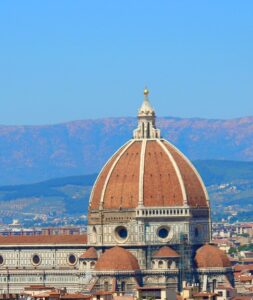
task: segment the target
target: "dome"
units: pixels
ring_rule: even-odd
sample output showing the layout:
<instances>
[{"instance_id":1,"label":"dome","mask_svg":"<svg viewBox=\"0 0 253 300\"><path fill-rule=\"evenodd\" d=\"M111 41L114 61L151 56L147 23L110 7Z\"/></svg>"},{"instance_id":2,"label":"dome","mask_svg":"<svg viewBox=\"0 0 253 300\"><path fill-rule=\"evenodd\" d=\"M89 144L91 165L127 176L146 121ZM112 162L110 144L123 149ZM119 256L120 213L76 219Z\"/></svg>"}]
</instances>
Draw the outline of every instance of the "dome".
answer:
<instances>
[{"instance_id":1,"label":"dome","mask_svg":"<svg viewBox=\"0 0 253 300\"><path fill-rule=\"evenodd\" d=\"M179 257L179 255L176 251L171 248L167 246L164 246L160 248L153 256L155 258L172 258Z\"/></svg>"},{"instance_id":2,"label":"dome","mask_svg":"<svg viewBox=\"0 0 253 300\"><path fill-rule=\"evenodd\" d=\"M206 244L198 249L195 257L195 261L198 268L220 268L231 267L231 263L228 257L225 252L221 250L217 247L213 245Z\"/></svg>"},{"instance_id":3,"label":"dome","mask_svg":"<svg viewBox=\"0 0 253 300\"><path fill-rule=\"evenodd\" d=\"M170 143L163 139L137 140L133 139L117 151L107 163L99 175L93 188L90 201L90 209L98 209L101 203L104 209L121 208L136 208L140 203L146 207L165 207L182 206L187 205L191 207L208 207L208 196L204 185L198 173L194 167L182 153Z\"/></svg>"},{"instance_id":4,"label":"dome","mask_svg":"<svg viewBox=\"0 0 253 300\"><path fill-rule=\"evenodd\" d=\"M181 206L205 208L209 207L207 192L201 178L195 168L187 158L173 145L165 139L160 138L160 131L155 126L155 114L146 114L140 109L138 116L138 126L134 133L134 138L129 141L117 151L108 161L100 173L94 185L90 199L90 210L107 209L133 209L138 207L170 207ZM144 101L142 107L144 106L152 111L148 98L148 92L144 92Z\"/></svg>"},{"instance_id":5,"label":"dome","mask_svg":"<svg viewBox=\"0 0 253 300\"><path fill-rule=\"evenodd\" d=\"M96 264L95 269L97 271L135 271L140 270L140 268L137 260L135 256L124 248L116 246L112 248L105 251L99 258Z\"/></svg>"},{"instance_id":6,"label":"dome","mask_svg":"<svg viewBox=\"0 0 253 300\"><path fill-rule=\"evenodd\" d=\"M97 253L95 248L94 247L90 247L88 250L83 253L80 257L80 259L97 259Z\"/></svg>"}]
</instances>

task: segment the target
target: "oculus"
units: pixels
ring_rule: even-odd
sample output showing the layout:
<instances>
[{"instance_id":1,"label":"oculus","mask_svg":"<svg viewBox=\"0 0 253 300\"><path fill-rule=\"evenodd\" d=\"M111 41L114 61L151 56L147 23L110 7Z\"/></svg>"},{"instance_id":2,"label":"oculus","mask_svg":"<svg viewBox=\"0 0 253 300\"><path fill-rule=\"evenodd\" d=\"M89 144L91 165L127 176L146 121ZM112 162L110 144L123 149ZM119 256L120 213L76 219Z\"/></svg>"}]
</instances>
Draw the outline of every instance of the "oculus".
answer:
<instances>
[{"instance_id":1,"label":"oculus","mask_svg":"<svg viewBox=\"0 0 253 300\"><path fill-rule=\"evenodd\" d=\"M168 226L160 226L157 230L157 235L160 241L165 242L167 242L172 239L173 235L173 233L172 229Z\"/></svg>"},{"instance_id":2,"label":"oculus","mask_svg":"<svg viewBox=\"0 0 253 300\"><path fill-rule=\"evenodd\" d=\"M124 226L118 226L117 228L116 226L115 232L115 236L117 240L122 242L126 240L128 236L128 231L126 227Z\"/></svg>"},{"instance_id":3,"label":"oculus","mask_svg":"<svg viewBox=\"0 0 253 300\"><path fill-rule=\"evenodd\" d=\"M39 255L38 254L34 254L32 257L32 261L33 265L37 265L36 266L40 264L41 263L41 259Z\"/></svg>"},{"instance_id":4,"label":"oculus","mask_svg":"<svg viewBox=\"0 0 253 300\"><path fill-rule=\"evenodd\" d=\"M75 255L74 254L70 254L68 257L68 262L70 265L74 265L77 261L77 259Z\"/></svg>"},{"instance_id":5,"label":"oculus","mask_svg":"<svg viewBox=\"0 0 253 300\"><path fill-rule=\"evenodd\" d=\"M167 227L160 227L158 230L158 234L159 238L164 239L166 239L169 235L169 228Z\"/></svg>"}]
</instances>

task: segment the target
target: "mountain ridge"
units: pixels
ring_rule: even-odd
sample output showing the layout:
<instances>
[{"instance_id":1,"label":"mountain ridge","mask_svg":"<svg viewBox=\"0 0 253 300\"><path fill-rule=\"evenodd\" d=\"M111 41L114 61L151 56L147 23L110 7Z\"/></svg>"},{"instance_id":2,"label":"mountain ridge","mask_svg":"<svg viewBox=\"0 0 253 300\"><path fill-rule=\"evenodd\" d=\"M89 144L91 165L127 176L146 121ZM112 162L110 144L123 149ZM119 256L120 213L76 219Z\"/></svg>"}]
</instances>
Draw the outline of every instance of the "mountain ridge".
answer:
<instances>
[{"instance_id":1,"label":"mountain ridge","mask_svg":"<svg viewBox=\"0 0 253 300\"><path fill-rule=\"evenodd\" d=\"M3 127L25 127L23 128L32 127L48 127L62 125L70 123L73 123L86 121L90 122L97 121L101 121L109 119L113 120L122 119L132 119L137 121L137 117L127 116L119 116L117 117L105 117L89 118L83 119L69 120L56 122L41 124L1 124L0 122L0 128ZM216 118L194 117L184 117L165 115L164 116L160 116L155 119L161 119L182 120L195 120L216 121L220 121L224 122L229 121L237 121L241 120L245 121L250 120L248 121L253 121L253 115L243 116L244 117L223 118Z\"/></svg>"},{"instance_id":2,"label":"mountain ridge","mask_svg":"<svg viewBox=\"0 0 253 300\"><path fill-rule=\"evenodd\" d=\"M116 118L90 119L73 121L51 125L28 125L20 126L0 125L0 185L37 182L51 178L84 174L97 173L112 154L123 144L132 137L132 131L137 125L137 118L129 117ZM246 117L226 120L218 119L162 117L157 119L157 127L161 129L162 136L170 141L192 160L206 159L253 161L253 117Z\"/></svg>"}]
</instances>

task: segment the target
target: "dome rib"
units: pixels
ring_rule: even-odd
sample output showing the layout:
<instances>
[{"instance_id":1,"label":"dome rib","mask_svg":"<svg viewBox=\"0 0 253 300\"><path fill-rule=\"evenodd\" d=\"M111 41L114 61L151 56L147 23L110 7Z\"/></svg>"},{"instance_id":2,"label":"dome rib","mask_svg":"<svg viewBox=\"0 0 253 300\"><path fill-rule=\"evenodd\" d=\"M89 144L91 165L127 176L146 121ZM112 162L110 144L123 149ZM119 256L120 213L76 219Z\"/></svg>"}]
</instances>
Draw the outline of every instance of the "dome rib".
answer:
<instances>
[{"instance_id":1,"label":"dome rib","mask_svg":"<svg viewBox=\"0 0 253 300\"><path fill-rule=\"evenodd\" d=\"M180 185L183 197L184 206L185 205L187 205L187 198L185 186L183 180L182 175L179 169L175 160L171 154L161 141L162 140L157 140L158 144L161 146L164 151L168 156L176 172Z\"/></svg>"},{"instance_id":2,"label":"dome rib","mask_svg":"<svg viewBox=\"0 0 253 300\"><path fill-rule=\"evenodd\" d=\"M201 189L198 189L198 190L203 192L204 194L205 199L201 199L205 202L204 206L210 207L208 194L205 186L201 177L196 169L189 159L178 149L172 144L168 141L166 140L162 140L162 144L164 144L166 148L167 148L169 152L173 152L174 151L175 152L170 154L174 157L175 153L181 158L181 160L174 158L179 168L180 168L180 164L179 161L185 163L185 167L187 167L189 171L193 172L194 174L197 178ZM190 199L187 199L188 205L194 206L194 203L190 203L194 200ZM188 196L192 196L190 195L191 193L187 190L191 188L189 185L188 188L186 186L186 192ZM183 181L185 182L184 175L182 174ZM187 174L187 177L189 177L189 174Z\"/></svg>"},{"instance_id":3,"label":"dome rib","mask_svg":"<svg viewBox=\"0 0 253 300\"><path fill-rule=\"evenodd\" d=\"M105 180L105 182L102 190L100 204L103 208L105 194L108 183L110 178L113 171L120 159L126 151L134 142L134 140L130 141L129 143L129 141L121 148L122 150L121 152L116 159L112 165L109 171ZM124 147L125 146L127 147Z\"/></svg>"},{"instance_id":4,"label":"dome rib","mask_svg":"<svg viewBox=\"0 0 253 300\"><path fill-rule=\"evenodd\" d=\"M90 199L90 210L106 209L134 209L138 207L182 207L186 205L193 208L201 207L205 208L209 207L207 192L199 174L194 167L184 155L172 145L164 139L134 139L129 141L112 156L100 173L93 188Z\"/></svg>"},{"instance_id":5,"label":"dome rib","mask_svg":"<svg viewBox=\"0 0 253 300\"><path fill-rule=\"evenodd\" d=\"M126 143L110 157L98 175L94 184L90 195L89 204L89 208L92 209L99 209L101 198L101 192L103 188L108 172L114 162L120 154L121 150L129 143L129 141Z\"/></svg>"},{"instance_id":6,"label":"dome rib","mask_svg":"<svg viewBox=\"0 0 253 300\"><path fill-rule=\"evenodd\" d=\"M114 168L108 182L104 196L104 200L103 209L122 209L135 208L138 206L139 184L140 157L142 141L133 141L129 147L122 154Z\"/></svg>"},{"instance_id":7,"label":"dome rib","mask_svg":"<svg viewBox=\"0 0 253 300\"><path fill-rule=\"evenodd\" d=\"M205 194L206 199L208 200L208 205L209 203L209 199L207 191L204 183L201 177L195 167L189 159L178 149L172 144L168 141L166 139L166 141L178 154L182 156L191 167L198 179L200 183Z\"/></svg>"},{"instance_id":8,"label":"dome rib","mask_svg":"<svg viewBox=\"0 0 253 300\"><path fill-rule=\"evenodd\" d=\"M181 187L175 168L172 163L167 154L163 149L156 139L147 140L147 144L145 158L144 186L144 207L149 207L183 206L184 204L182 191Z\"/></svg>"},{"instance_id":9,"label":"dome rib","mask_svg":"<svg viewBox=\"0 0 253 300\"><path fill-rule=\"evenodd\" d=\"M147 139L143 140L141 150L140 163L139 180L139 194L138 205L143 206L144 186L144 177L145 159L146 146L147 142L146 140Z\"/></svg>"}]
</instances>

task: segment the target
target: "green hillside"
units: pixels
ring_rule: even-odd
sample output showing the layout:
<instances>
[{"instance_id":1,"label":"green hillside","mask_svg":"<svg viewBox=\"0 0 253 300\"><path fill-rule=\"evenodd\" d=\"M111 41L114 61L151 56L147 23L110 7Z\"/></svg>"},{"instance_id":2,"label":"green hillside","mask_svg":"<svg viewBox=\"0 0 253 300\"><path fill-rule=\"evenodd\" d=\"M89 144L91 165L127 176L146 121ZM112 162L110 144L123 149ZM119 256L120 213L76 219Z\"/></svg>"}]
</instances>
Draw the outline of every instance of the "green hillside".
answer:
<instances>
[{"instance_id":1,"label":"green hillside","mask_svg":"<svg viewBox=\"0 0 253 300\"><path fill-rule=\"evenodd\" d=\"M206 185L209 186L215 184L220 184L237 180L253 180L253 162L230 161L226 160L197 160L193 163L200 173Z\"/></svg>"}]
</instances>

